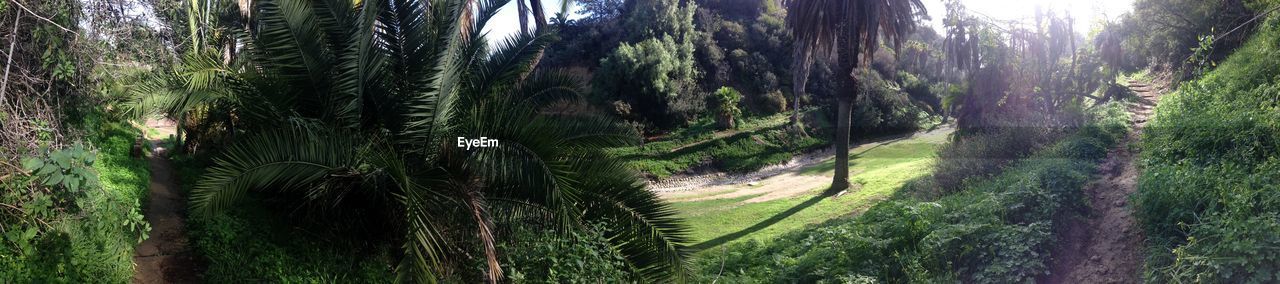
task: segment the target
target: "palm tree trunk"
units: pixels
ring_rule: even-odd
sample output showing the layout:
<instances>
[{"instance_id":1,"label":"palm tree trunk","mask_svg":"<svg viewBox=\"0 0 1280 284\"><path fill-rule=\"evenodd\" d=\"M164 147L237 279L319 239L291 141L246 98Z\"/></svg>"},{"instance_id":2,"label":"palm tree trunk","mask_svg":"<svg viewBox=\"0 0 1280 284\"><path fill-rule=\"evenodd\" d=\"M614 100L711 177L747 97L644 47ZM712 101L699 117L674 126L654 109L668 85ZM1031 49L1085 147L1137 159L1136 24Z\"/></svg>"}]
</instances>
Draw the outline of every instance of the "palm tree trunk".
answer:
<instances>
[{"instance_id":1,"label":"palm tree trunk","mask_svg":"<svg viewBox=\"0 0 1280 284\"><path fill-rule=\"evenodd\" d=\"M835 135L836 152L835 161L835 171L834 176L830 190L836 192L849 188L849 153L852 99L837 99L837 111Z\"/></svg>"},{"instance_id":2,"label":"palm tree trunk","mask_svg":"<svg viewBox=\"0 0 1280 284\"><path fill-rule=\"evenodd\" d=\"M809 73L812 62L810 56L812 50L802 43L796 43L793 58L794 67L792 71L793 79L793 97L792 101L793 105L792 116L790 122L792 126L799 127L800 119L800 99L805 93Z\"/></svg>"},{"instance_id":3,"label":"palm tree trunk","mask_svg":"<svg viewBox=\"0 0 1280 284\"><path fill-rule=\"evenodd\" d=\"M520 32L525 33L529 32L528 25L528 17L527 12L528 14L529 9L526 4L525 0L517 0L517 10L520 28Z\"/></svg>"}]
</instances>

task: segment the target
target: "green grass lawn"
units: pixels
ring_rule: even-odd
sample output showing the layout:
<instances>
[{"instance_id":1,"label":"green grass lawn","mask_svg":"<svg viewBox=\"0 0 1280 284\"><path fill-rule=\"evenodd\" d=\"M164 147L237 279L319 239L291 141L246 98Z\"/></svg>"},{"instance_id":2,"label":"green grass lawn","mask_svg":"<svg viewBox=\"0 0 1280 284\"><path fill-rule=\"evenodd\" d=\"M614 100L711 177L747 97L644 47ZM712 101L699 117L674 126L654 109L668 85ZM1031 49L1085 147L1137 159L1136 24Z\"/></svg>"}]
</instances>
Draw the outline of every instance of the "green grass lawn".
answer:
<instances>
[{"instance_id":1,"label":"green grass lawn","mask_svg":"<svg viewBox=\"0 0 1280 284\"><path fill-rule=\"evenodd\" d=\"M814 224L842 217L848 217L894 195L907 181L927 175L932 165L936 152L946 139L945 133L938 133L864 145L851 151L851 161L852 181L861 186L857 190L835 197L823 196L827 185L818 185L807 193L799 196L755 203L745 203L750 199L759 195L743 196L731 198L681 202L677 200L672 203L692 228L691 237L697 250L710 253L716 253L715 248L724 244L749 240L764 240ZM833 160L799 170L802 174L828 176L833 174ZM682 198L687 200L708 195L701 195Z\"/></svg>"}]
</instances>

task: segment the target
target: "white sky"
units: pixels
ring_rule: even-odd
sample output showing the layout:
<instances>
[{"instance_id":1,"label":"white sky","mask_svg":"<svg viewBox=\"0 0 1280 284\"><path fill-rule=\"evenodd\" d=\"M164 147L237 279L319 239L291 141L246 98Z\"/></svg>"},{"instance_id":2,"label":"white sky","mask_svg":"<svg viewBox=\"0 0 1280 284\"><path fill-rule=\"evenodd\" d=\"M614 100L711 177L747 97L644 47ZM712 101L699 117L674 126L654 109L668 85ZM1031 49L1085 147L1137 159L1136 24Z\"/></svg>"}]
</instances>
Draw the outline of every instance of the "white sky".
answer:
<instances>
[{"instance_id":1,"label":"white sky","mask_svg":"<svg viewBox=\"0 0 1280 284\"><path fill-rule=\"evenodd\" d=\"M495 42L515 33L519 30L519 18L516 12L516 1L511 1L501 9L490 22L486 24L485 31L489 33L488 38L489 42ZM563 0L542 0L543 6L548 21L554 17L560 10ZM569 9L571 14L576 13L579 8L575 6ZM570 16L570 19L578 18ZM646 0L636 0L639 1L648 1ZM532 21L532 15L529 20Z\"/></svg>"}]
</instances>

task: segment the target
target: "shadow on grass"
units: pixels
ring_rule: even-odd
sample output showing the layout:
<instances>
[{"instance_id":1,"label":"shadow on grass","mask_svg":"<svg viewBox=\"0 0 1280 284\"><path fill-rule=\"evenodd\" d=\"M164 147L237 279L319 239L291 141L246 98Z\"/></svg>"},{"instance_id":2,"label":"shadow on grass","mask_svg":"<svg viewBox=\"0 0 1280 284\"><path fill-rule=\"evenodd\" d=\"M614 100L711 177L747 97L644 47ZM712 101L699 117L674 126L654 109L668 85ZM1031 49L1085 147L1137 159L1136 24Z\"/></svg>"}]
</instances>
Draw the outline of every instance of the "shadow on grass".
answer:
<instances>
[{"instance_id":1,"label":"shadow on grass","mask_svg":"<svg viewBox=\"0 0 1280 284\"><path fill-rule=\"evenodd\" d=\"M829 189L824 191L823 194L814 196L809 199L786 210L778 213L771 217L744 229L693 245L689 248L694 252L698 252L739 239L749 234L756 232L780 222L799 212L811 207L824 199L834 196L837 192Z\"/></svg>"}]
</instances>

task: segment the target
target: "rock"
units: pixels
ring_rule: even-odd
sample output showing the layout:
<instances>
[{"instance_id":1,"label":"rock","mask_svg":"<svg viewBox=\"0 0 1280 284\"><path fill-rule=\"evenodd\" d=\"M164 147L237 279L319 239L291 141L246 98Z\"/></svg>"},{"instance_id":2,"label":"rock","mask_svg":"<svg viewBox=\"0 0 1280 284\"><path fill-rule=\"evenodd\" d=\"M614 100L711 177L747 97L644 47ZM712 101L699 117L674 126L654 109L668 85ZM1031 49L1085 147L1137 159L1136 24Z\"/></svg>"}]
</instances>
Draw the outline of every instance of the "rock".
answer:
<instances>
[{"instance_id":1,"label":"rock","mask_svg":"<svg viewBox=\"0 0 1280 284\"><path fill-rule=\"evenodd\" d=\"M1121 207L1126 206L1127 202L1125 199L1120 199L1116 201L1112 204L1116 207Z\"/></svg>"},{"instance_id":2,"label":"rock","mask_svg":"<svg viewBox=\"0 0 1280 284\"><path fill-rule=\"evenodd\" d=\"M130 156L134 158L138 158L142 157L143 153L143 139L142 137L138 137L132 147L130 151Z\"/></svg>"},{"instance_id":3,"label":"rock","mask_svg":"<svg viewBox=\"0 0 1280 284\"><path fill-rule=\"evenodd\" d=\"M758 186L761 184L758 182L751 182L747 183L748 186L752 186L753 187Z\"/></svg>"},{"instance_id":4,"label":"rock","mask_svg":"<svg viewBox=\"0 0 1280 284\"><path fill-rule=\"evenodd\" d=\"M1090 261L1094 262L1098 262L1100 259L1100 257L1096 255L1090 257Z\"/></svg>"}]
</instances>

